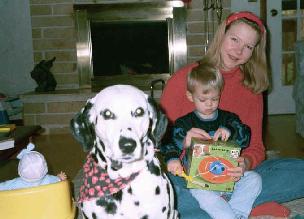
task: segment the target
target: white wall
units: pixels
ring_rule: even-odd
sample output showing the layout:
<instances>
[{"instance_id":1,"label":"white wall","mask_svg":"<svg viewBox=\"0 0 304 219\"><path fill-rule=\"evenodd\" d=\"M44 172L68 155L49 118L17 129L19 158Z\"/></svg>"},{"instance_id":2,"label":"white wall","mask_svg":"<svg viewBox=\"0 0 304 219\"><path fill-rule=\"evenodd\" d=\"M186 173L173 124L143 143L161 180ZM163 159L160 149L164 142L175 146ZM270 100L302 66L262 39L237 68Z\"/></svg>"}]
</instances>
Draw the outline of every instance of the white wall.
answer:
<instances>
[{"instance_id":1,"label":"white wall","mask_svg":"<svg viewBox=\"0 0 304 219\"><path fill-rule=\"evenodd\" d=\"M32 39L29 0L0 0L0 57L0 92L10 96L14 96L20 94L30 91L33 91L36 86L36 82L31 78L30 73L34 66L33 57Z\"/></svg>"},{"instance_id":2,"label":"white wall","mask_svg":"<svg viewBox=\"0 0 304 219\"><path fill-rule=\"evenodd\" d=\"M231 10L232 12L239 11L244 11L242 10L250 11L254 13L259 16L260 16L260 0L253 1L243 0L231 0Z\"/></svg>"}]
</instances>

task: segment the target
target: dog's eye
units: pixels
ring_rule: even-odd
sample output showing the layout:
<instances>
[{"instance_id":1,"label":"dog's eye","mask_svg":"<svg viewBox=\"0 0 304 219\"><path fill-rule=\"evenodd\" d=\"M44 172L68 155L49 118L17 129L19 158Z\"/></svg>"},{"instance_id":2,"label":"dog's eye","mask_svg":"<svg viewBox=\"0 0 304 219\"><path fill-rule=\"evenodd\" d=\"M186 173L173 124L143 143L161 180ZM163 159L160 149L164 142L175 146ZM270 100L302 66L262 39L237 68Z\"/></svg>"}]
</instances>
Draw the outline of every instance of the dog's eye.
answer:
<instances>
[{"instance_id":1,"label":"dog's eye","mask_svg":"<svg viewBox=\"0 0 304 219\"><path fill-rule=\"evenodd\" d=\"M102 112L102 116L103 116L105 120L114 119L115 119L115 115L109 110L105 110Z\"/></svg>"},{"instance_id":2,"label":"dog's eye","mask_svg":"<svg viewBox=\"0 0 304 219\"><path fill-rule=\"evenodd\" d=\"M144 109L140 107L136 109L134 115L135 117L139 117L144 115Z\"/></svg>"}]
</instances>

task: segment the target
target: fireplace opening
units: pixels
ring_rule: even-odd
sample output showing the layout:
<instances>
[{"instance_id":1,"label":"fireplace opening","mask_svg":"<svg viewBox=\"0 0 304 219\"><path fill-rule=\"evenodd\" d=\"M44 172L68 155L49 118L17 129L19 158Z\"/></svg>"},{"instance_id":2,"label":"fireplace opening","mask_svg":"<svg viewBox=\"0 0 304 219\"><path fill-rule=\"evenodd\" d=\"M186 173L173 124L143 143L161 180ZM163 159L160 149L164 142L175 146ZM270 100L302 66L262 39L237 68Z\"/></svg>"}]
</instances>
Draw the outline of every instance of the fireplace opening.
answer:
<instances>
[{"instance_id":1,"label":"fireplace opening","mask_svg":"<svg viewBox=\"0 0 304 219\"><path fill-rule=\"evenodd\" d=\"M182 1L172 1L156 2L115 3L91 3L85 4L79 3L74 5L75 12L77 40L77 67L79 78L79 88L90 88L94 91L99 90L107 86L115 84L130 84L138 87L144 90L150 89L155 83L155 81L162 81L162 83L170 78L171 74L187 63L186 24L186 11Z\"/></svg>"},{"instance_id":2,"label":"fireplace opening","mask_svg":"<svg viewBox=\"0 0 304 219\"><path fill-rule=\"evenodd\" d=\"M93 66L93 72L94 76L136 75L169 73L168 33L167 22L126 22L112 23L92 22L91 25L92 50Z\"/></svg>"}]
</instances>

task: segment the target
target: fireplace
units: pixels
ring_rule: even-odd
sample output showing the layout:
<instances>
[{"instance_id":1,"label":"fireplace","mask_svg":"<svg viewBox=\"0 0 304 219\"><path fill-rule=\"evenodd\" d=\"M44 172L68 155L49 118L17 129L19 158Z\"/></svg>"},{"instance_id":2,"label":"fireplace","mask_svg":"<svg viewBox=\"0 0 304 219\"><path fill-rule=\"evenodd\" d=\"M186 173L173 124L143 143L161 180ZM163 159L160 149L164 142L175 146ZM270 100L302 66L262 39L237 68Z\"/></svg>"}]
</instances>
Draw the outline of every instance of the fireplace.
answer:
<instances>
[{"instance_id":1,"label":"fireplace","mask_svg":"<svg viewBox=\"0 0 304 219\"><path fill-rule=\"evenodd\" d=\"M169 78L171 74L182 66L186 64L187 58L186 31L186 26L185 9L181 1L164 1L160 2L150 2L103 4L74 4L76 19L77 45L77 62L80 88L92 88L93 92L99 90L106 86L114 84L132 84L144 90L150 89L155 83L158 88ZM162 82L162 84L158 84L154 82Z\"/></svg>"}]
</instances>

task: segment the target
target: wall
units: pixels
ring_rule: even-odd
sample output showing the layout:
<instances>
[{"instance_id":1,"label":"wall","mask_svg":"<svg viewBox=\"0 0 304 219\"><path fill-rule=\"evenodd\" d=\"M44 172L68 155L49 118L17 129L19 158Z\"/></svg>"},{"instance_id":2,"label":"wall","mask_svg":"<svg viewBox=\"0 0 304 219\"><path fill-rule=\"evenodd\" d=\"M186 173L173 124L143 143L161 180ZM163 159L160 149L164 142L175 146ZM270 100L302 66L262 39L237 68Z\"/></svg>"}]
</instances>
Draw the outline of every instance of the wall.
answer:
<instances>
[{"instance_id":1,"label":"wall","mask_svg":"<svg viewBox=\"0 0 304 219\"><path fill-rule=\"evenodd\" d=\"M0 92L10 96L14 96L26 92L34 90L36 85L35 81L31 79L30 72L33 68L33 51L32 47L31 24L29 4L29 0L0 0L0 27L1 25L0 38Z\"/></svg>"},{"instance_id":2,"label":"wall","mask_svg":"<svg viewBox=\"0 0 304 219\"><path fill-rule=\"evenodd\" d=\"M49 60L55 56L56 59L52 68L51 71L54 75L57 82L57 89L78 88L78 80L76 54L76 40L74 24L73 0L30 0L30 5L32 24L33 46L35 63L37 63L43 59Z\"/></svg>"},{"instance_id":3,"label":"wall","mask_svg":"<svg viewBox=\"0 0 304 219\"><path fill-rule=\"evenodd\" d=\"M217 27L217 16L215 12L213 16L209 9L208 14L209 20L215 20L215 22L208 22L208 28L207 28L204 16L206 15L205 11L203 10L204 6L204 0L193 0L187 8L187 34L188 56L188 63L190 63L200 59L204 54L206 43L206 30L209 30L209 39L213 38L212 37L213 23L215 31ZM223 21L230 12L230 8L231 0L222 0L223 4L222 19Z\"/></svg>"},{"instance_id":4,"label":"wall","mask_svg":"<svg viewBox=\"0 0 304 219\"><path fill-rule=\"evenodd\" d=\"M42 59L51 59L54 55L57 58L52 69L52 71L58 83L58 89L78 88L78 80L76 50L76 40L73 5L74 1L72 0L30 0L31 7L32 25L33 39L34 57L35 63L39 62ZM194 0L188 5L187 12L187 32L188 54L188 63L199 59L204 54L205 30L203 12L203 0ZM225 18L230 9L230 0L222 2L224 8L222 17ZM77 0L77 3L82 2L93 2L90 0ZM210 30L212 29L212 24L209 22ZM211 13L208 14L211 20ZM105 1L97 1L101 3Z\"/></svg>"},{"instance_id":5,"label":"wall","mask_svg":"<svg viewBox=\"0 0 304 219\"><path fill-rule=\"evenodd\" d=\"M35 124L41 125L46 129L46 133L62 133L69 132L69 122L73 115L78 112L88 98L94 95L90 90L79 90L77 67L76 46L76 40L73 5L74 0L30 0L34 56L35 64L43 59L50 59L56 55L56 60L51 70L56 78L58 84L55 92L46 94L28 94L21 96L24 103L24 123L28 125ZM206 36L206 28L204 19L203 0L193 0L187 7L187 35L188 57L188 63L193 62L200 59L204 53L204 47ZM224 19L230 11L230 0L223 1L223 8L222 19ZM77 2L105 2L100 0L77 0ZM210 33L213 28L213 23L209 21L208 28ZM212 17L212 13L208 12L210 20ZM216 29L216 21L213 29ZM213 17L216 18L216 13Z\"/></svg>"}]
</instances>

